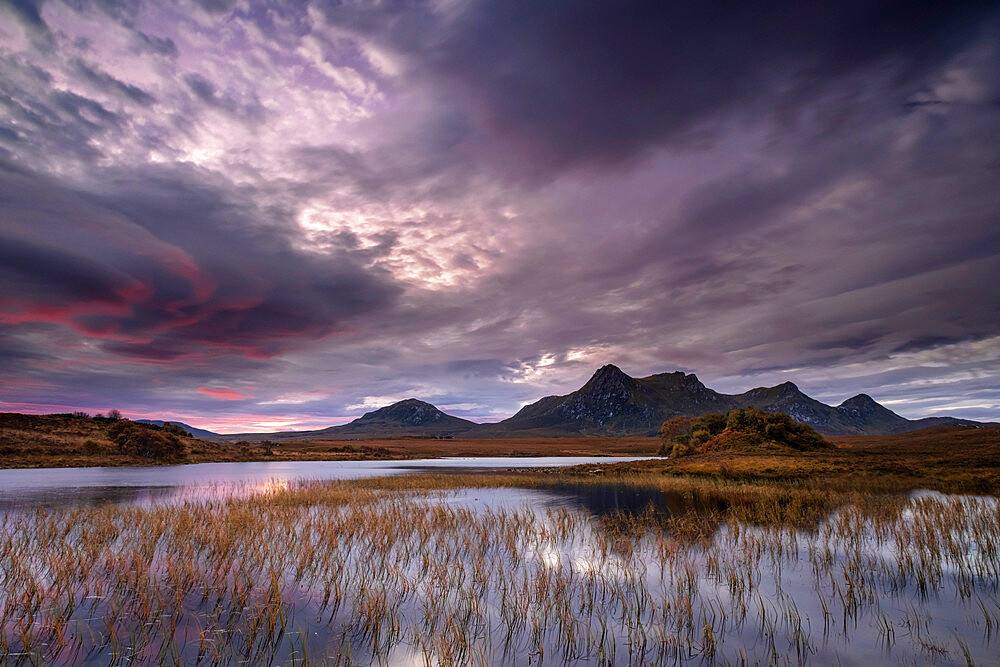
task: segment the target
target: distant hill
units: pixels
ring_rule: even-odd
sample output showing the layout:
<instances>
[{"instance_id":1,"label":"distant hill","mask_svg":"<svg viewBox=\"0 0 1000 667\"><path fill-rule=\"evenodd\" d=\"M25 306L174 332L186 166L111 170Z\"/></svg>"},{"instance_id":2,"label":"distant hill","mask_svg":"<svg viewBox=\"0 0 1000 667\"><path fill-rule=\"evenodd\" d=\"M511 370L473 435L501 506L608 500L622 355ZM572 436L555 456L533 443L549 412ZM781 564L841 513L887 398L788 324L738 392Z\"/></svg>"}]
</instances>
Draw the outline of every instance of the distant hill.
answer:
<instances>
[{"instance_id":1,"label":"distant hill","mask_svg":"<svg viewBox=\"0 0 1000 667\"><path fill-rule=\"evenodd\" d=\"M179 421L169 420L170 424L178 426L196 438L209 439L220 438L220 434L208 430L196 428ZM166 422L162 420L156 420L140 419L135 421L138 423L150 424L162 427Z\"/></svg>"},{"instance_id":2,"label":"distant hill","mask_svg":"<svg viewBox=\"0 0 1000 667\"><path fill-rule=\"evenodd\" d=\"M226 440L295 439L357 439L408 436L443 437L466 433L480 426L474 422L446 414L431 404L414 398L410 398L365 414L361 417L347 424L313 431L238 434L224 436Z\"/></svg>"}]
</instances>

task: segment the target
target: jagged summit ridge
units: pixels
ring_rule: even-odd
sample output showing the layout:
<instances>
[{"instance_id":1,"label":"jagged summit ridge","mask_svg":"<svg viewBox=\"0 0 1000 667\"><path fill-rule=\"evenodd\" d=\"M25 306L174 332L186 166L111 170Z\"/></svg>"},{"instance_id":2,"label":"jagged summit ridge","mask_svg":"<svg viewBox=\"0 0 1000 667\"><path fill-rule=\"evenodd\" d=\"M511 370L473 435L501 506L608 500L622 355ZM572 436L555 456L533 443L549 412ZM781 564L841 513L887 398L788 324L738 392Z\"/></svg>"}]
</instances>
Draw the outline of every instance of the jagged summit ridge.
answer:
<instances>
[{"instance_id":1,"label":"jagged summit ridge","mask_svg":"<svg viewBox=\"0 0 1000 667\"><path fill-rule=\"evenodd\" d=\"M654 435L664 420L676 416L695 416L742 407L752 407L771 412L782 412L826 435L890 434L936 425L974 422L949 418L936 418L925 420L907 420L881 405L865 394L860 394L835 407L809 397L793 382L787 381L771 387L758 387L736 395L723 394L706 387L695 374L679 371L660 373L641 378L633 378L616 366L610 364L600 367L582 388L565 396L549 396L525 407L509 419L487 428L490 433L554 435L570 434L599 435Z\"/></svg>"}]
</instances>

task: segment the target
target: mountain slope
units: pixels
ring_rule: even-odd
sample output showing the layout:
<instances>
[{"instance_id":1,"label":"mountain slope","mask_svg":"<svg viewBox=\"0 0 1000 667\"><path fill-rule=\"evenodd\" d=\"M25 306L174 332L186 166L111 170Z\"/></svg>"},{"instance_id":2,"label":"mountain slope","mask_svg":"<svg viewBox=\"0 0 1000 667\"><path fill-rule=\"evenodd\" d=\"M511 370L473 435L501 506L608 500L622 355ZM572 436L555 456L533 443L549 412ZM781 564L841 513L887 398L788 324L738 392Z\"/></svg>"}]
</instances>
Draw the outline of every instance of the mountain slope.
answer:
<instances>
[{"instance_id":1,"label":"mountain slope","mask_svg":"<svg viewBox=\"0 0 1000 667\"><path fill-rule=\"evenodd\" d=\"M806 395L792 382L787 382L771 387L758 387L733 397L741 407L752 407L769 412L782 412L826 435L846 435L864 432L869 428L885 433L898 432L889 429L889 423L895 428L899 428L899 421L904 419L865 396L870 402L864 401L861 395L844 402L840 407L829 406Z\"/></svg>"},{"instance_id":2,"label":"mountain slope","mask_svg":"<svg viewBox=\"0 0 1000 667\"><path fill-rule=\"evenodd\" d=\"M565 396L550 396L526 406L513 416L494 425L482 428L480 432L532 432L536 434L600 434L611 435L645 433L658 427L661 401L652 388L629 376L612 364L600 368L582 388Z\"/></svg>"},{"instance_id":3,"label":"mountain slope","mask_svg":"<svg viewBox=\"0 0 1000 667\"><path fill-rule=\"evenodd\" d=\"M600 368L582 388L565 396L551 396L524 407L515 415L483 431L545 435L562 434L589 435L654 435L665 418L683 414L701 414L735 407L730 399L704 386L695 375L681 372L659 374L637 379L629 376L612 364Z\"/></svg>"}]
</instances>

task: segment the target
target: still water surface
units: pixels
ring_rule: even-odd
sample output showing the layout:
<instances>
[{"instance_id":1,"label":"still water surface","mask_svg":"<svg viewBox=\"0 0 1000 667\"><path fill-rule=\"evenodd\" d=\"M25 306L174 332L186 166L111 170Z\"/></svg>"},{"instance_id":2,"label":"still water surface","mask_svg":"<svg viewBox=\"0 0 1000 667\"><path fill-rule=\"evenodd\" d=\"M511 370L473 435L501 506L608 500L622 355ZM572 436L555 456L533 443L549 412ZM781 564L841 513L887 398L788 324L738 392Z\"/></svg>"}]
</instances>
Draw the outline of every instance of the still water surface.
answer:
<instances>
[{"instance_id":1,"label":"still water surface","mask_svg":"<svg viewBox=\"0 0 1000 667\"><path fill-rule=\"evenodd\" d=\"M367 461L254 462L210 463L169 466L16 469L0 469L0 509L114 502L159 502L225 494L239 487L251 489L273 483L297 480L346 480L421 472L469 472L611 463L640 460L648 457L450 457L434 459Z\"/></svg>"}]
</instances>

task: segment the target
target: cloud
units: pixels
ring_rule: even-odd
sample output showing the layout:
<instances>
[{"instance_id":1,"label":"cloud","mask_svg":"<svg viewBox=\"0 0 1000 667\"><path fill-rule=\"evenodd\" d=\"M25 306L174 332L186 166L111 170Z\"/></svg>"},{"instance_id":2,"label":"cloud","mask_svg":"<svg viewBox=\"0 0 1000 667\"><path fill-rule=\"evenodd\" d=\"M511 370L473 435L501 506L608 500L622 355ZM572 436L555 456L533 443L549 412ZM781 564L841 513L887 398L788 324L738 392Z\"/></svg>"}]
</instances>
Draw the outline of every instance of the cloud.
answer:
<instances>
[{"instance_id":1,"label":"cloud","mask_svg":"<svg viewBox=\"0 0 1000 667\"><path fill-rule=\"evenodd\" d=\"M491 0L451 5L427 3L362 6L340 3L323 4L329 22L357 31L416 62L415 69L457 85L456 97L475 100L480 118L502 142L514 142L533 159L515 166L535 172L583 162L617 163L643 153L663 141L683 145L700 142L699 133L720 114L757 117L771 114L792 130L801 117L819 112L830 127L846 116L863 111L856 95L827 98L821 111L809 106L833 85L859 75L874 66L889 66L893 74L880 94L886 104L901 103L925 74L967 44L970 35L982 30L984 17L997 18L987 3L971 2L932 6L898 2L772 3L765 7L734 3L695 5L647 1L551 2L543 4Z\"/></svg>"},{"instance_id":2,"label":"cloud","mask_svg":"<svg viewBox=\"0 0 1000 667\"><path fill-rule=\"evenodd\" d=\"M861 3L685 6L647 2L296 3L279 6L211 1L188 13L155 3L66 3L52 2L19 4L0 15L0 281L0 401L179 413L192 423L320 423L346 418L394 397L418 396L477 419L509 414L524 402L574 389L602 363L617 362L635 375L682 368L727 391L789 378L831 401L865 390L911 416L952 406L981 417L995 404L998 287L1000 125L997 11L985 4ZM227 405L198 390L224 386L249 399Z\"/></svg>"},{"instance_id":3,"label":"cloud","mask_svg":"<svg viewBox=\"0 0 1000 667\"><path fill-rule=\"evenodd\" d=\"M197 391L202 394L204 394L214 398L229 401L238 401L245 400L247 397L235 390L222 388L210 388L200 387Z\"/></svg>"},{"instance_id":4,"label":"cloud","mask_svg":"<svg viewBox=\"0 0 1000 667\"><path fill-rule=\"evenodd\" d=\"M266 214L227 201L223 193L196 182L191 171L154 168L141 174L106 173L109 182L115 182L114 192L96 195L77 193L33 175L12 171L0 172L8 196L2 208L7 223L0 238L0 251L7 260L0 271L19 289L2 297L0 314L6 322L53 322L68 325L101 341L107 351L134 358L171 359L195 352L269 357L306 342L334 334L354 316L390 305L400 291L384 274L351 257L350 252L308 253L294 250L284 229L267 219Z\"/></svg>"}]
</instances>

